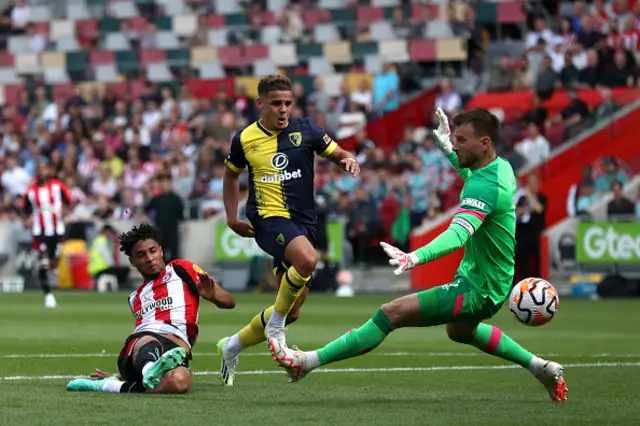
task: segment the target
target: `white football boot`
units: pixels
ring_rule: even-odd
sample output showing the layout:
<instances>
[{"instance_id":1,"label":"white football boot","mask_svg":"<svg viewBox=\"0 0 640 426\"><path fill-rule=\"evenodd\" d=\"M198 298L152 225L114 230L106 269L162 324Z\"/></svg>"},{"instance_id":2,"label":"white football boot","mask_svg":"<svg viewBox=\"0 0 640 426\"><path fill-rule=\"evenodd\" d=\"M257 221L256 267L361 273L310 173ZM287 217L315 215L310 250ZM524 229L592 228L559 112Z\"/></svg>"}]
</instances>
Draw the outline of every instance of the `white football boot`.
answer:
<instances>
[{"instance_id":1,"label":"white football boot","mask_svg":"<svg viewBox=\"0 0 640 426\"><path fill-rule=\"evenodd\" d=\"M217 342L217 347L218 353L221 358L221 362L220 377L222 382L224 386L233 386L234 384L235 370L238 364L238 355L233 356L228 353L227 348L228 342L231 337L226 337Z\"/></svg>"},{"instance_id":2,"label":"white football boot","mask_svg":"<svg viewBox=\"0 0 640 426\"><path fill-rule=\"evenodd\" d=\"M268 344L271 353L280 366L284 368L289 378L289 382L296 382L300 380L313 370L308 362L308 358L306 353L296 348L292 349L285 346L281 345L279 341L275 339L269 339Z\"/></svg>"},{"instance_id":3,"label":"white football boot","mask_svg":"<svg viewBox=\"0 0 640 426\"><path fill-rule=\"evenodd\" d=\"M56 308L57 306L57 302L55 297L53 293L49 293L45 295L45 299L44 304L46 308Z\"/></svg>"},{"instance_id":4,"label":"white football boot","mask_svg":"<svg viewBox=\"0 0 640 426\"><path fill-rule=\"evenodd\" d=\"M566 382L563 376L563 367L558 363L551 361L541 360L542 364L536 376L541 383L547 390L552 401L559 402L565 401L567 398L567 390L568 390Z\"/></svg>"}]
</instances>

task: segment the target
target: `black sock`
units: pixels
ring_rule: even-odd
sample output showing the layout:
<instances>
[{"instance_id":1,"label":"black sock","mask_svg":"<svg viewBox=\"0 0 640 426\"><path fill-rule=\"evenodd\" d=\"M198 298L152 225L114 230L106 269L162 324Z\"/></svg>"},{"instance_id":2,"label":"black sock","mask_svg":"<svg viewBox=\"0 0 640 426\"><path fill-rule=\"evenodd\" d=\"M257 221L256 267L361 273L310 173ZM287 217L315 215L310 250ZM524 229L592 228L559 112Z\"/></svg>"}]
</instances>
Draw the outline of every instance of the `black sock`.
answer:
<instances>
[{"instance_id":1,"label":"black sock","mask_svg":"<svg viewBox=\"0 0 640 426\"><path fill-rule=\"evenodd\" d=\"M142 374L142 369L147 363L157 361L163 353L163 347L161 343L156 340L152 340L144 344L137 353L136 358L134 365L135 370Z\"/></svg>"},{"instance_id":2,"label":"black sock","mask_svg":"<svg viewBox=\"0 0 640 426\"><path fill-rule=\"evenodd\" d=\"M127 381L122 384L120 391L120 393L143 393L145 389L144 388L141 382L137 381L135 382L131 381Z\"/></svg>"},{"instance_id":3,"label":"black sock","mask_svg":"<svg viewBox=\"0 0 640 426\"><path fill-rule=\"evenodd\" d=\"M41 286L43 291L45 295L51 293L51 290L48 279L48 274L46 269L39 269L38 274Z\"/></svg>"}]
</instances>

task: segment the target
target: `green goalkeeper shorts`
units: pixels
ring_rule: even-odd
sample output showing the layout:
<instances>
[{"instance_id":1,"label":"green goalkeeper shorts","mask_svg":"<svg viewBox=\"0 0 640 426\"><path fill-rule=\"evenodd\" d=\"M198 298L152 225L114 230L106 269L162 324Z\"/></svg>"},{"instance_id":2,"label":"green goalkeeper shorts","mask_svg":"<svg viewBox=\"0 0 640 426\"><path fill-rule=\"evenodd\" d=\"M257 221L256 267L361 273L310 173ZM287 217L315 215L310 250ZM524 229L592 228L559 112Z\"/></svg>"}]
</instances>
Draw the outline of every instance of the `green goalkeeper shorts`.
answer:
<instances>
[{"instance_id":1,"label":"green goalkeeper shorts","mask_svg":"<svg viewBox=\"0 0 640 426\"><path fill-rule=\"evenodd\" d=\"M464 276L457 275L451 283L439 286L417 293L422 315L422 326L433 326L456 322L479 323L490 318L496 314L501 307L503 303L496 304L490 298L481 296Z\"/></svg>"}]
</instances>

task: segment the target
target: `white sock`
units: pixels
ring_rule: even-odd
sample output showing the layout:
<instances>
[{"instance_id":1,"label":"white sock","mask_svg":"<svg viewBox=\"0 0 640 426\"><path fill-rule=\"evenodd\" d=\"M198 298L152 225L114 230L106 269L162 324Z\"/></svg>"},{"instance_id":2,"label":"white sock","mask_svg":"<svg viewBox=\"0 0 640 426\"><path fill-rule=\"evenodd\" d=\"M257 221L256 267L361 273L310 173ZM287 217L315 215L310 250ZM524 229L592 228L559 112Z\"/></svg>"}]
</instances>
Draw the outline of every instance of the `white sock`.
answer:
<instances>
[{"instance_id":1,"label":"white sock","mask_svg":"<svg viewBox=\"0 0 640 426\"><path fill-rule=\"evenodd\" d=\"M275 327L279 327L281 328L285 326L287 315L283 315L279 313L274 310L270 319L267 324L267 327L271 326Z\"/></svg>"},{"instance_id":2,"label":"white sock","mask_svg":"<svg viewBox=\"0 0 640 426\"><path fill-rule=\"evenodd\" d=\"M225 349L229 355L233 356L237 356L244 348L239 338L239 337L238 333L236 333L227 340Z\"/></svg>"},{"instance_id":3,"label":"white sock","mask_svg":"<svg viewBox=\"0 0 640 426\"><path fill-rule=\"evenodd\" d=\"M319 367L322 365L319 359L317 351L313 351L309 352L306 352L307 358L307 365L310 369L314 369Z\"/></svg>"},{"instance_id":4,"label":"white sock","mask_svg":"<svg viewBox=\"0 0 640 426\"><path fill-rule=\"evenodd\" d=\"M544 360L534 355L528 367L526 368L535 376L537 376L541 368L544 363Z\"/></svg>"},{"instance_id":5,"label":"white sock","mask_svg":"<svg viewBox=\"0 0 640 426\"><path fill-rule=\"evenodd\" d=\"M113 380L108 380L103 384L102 391L105 392L119 393L121 389L122 385L124 385L125 381Z\"/></svg>"},{"instance_id":6,"label":"white sock","mask_svg":"<svg viewBox=\"0 0 640 426\"><path fill-rule=\"evenodd\" d=\"M153 362L149 361L143 366L141 372L143 376L145 375L148 370L152 366Z\"/></svg>"}]
</instances>

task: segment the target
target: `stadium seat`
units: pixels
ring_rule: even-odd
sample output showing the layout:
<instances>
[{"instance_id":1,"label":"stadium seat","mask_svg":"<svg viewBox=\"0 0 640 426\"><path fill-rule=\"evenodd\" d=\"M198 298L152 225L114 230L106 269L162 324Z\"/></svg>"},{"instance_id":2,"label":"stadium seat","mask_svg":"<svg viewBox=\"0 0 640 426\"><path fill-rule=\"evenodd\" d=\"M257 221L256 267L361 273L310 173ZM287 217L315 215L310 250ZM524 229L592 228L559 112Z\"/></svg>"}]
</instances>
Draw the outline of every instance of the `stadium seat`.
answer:
<instances>
[{"instance_id":1,"label":"stadium seat","mask_svg":"<svg viewBox=\"0 0 640 426\"><path fill-rule=\"evenodd\" d=\"M269 26L261 28L260 33L260 43L267 45L279 44L282 38L282 28L278 26Z\"/></svg>"},{"instance_id":2,"label":"stadium seat","mask_svg":"<svg viewBox=\"0 0 640 426\"><path fill-rule=\"evenodd\" d=\"M198 26L197 19L196 15L181 15L179 16L174 16L173 19L172 26L176 35L186 37L193 35L197 30Z\"/></svg>"},{"instance_id":3,"label":"stadium seat","mask_svg":"<svg viewBox=\"0 0 640 426\"><path fill-rule=\"evenodd\" d=\"M39 59L39 55L35 53L19 53L15 55L15 65L16 71L20 74L36 74L41 72L40 62Z\"/></svg>"},{"instance_id":4,"label":"stadium seat","mask_svg":"<svg viewBox=\"0 0 640 426\"><path fill-rule=\"evenodd\" d=\"M390 22L385 21L372 22L369 28L370 29L371 39L376 41L393 40L397 38L394 30Z\"/></svg>"},{"instance_id":5,"label":"stadium seat","mask_svg":"<svg viewBox=\"0 0 640 426\"><path fill-rule=\"evenodd\" d=\"M169 49L165 51L165 56L166 62L169 67L181 67L188 68L190 65L190 51L185 49Z\"/></svg>"},{"instance_id":6,"label":"stadium seat","mask_svg":"<svg viewBox=\"0 0 640 426\"><path fill-rule=\"evenodd\" d=\"M18 75L15 68L11 67L2 67L0 70L0 84L13 85L22 84L22 79Z\"/></svg>"},{"instance_id":7,"label":"stadium seat","mask_svg":"<svg viewBox=\"0 0 640 426\"><path fill-rule=\"evenodd\" d=\"M30 5L29 10L30 8L30 13L29 20L32 22L47 22L51 21L53 17L49 5Z\"/></svg>"},{"instance_id":8,"label":"stadium seat","mask_svg":"<svg viewBox=\"0 0 640 426\"><path fill-rule=\"evenodd\" d=\"M153 82L167 82L173 80L173 75L165 62L161 62L159 63L150 63L147 68L147 72L146 76L148 81Z\"/></svg>"},{"instance_id":9,"label":"stadium seat","mask_svg":"<svg viewBox=\"0 0 640 426\"><path fill-rule=\"evenodd\" d=\"M74 21L68 20L55 20L51 22L49 32L49 36L51 40L58 40L70 37L75 37L76 33L76 25Z\"/></svg>"},{"instance_id":10,"label":"stadium seat","mask_svg":"<svg viewBox=\"0 0 640 426\"><path fill-rule=\"evenodd\" d=\"M95 66L95 77L97 81L102 82L108 83L115 82L119 82L121 79L116 68L115 64L100 64Z\"/></svg>"},{"instance_id":11,"label":"stadium seat","mask_svg":"<svg viewBox=\"0 0 640 426\"><path fill-rule=\"evenodd\" d=\"M214 46L228 46L228 30L225 28L216 28L214 29L209 29L207 32L207 40L209 45Z\"/></svg>"},{"instance_id":12,"label":"stadium seat","mask_svg":"<svg viewBox=\"0 0 640 426\"><path fill-rule=\"evenodd\" d=\"M453 38L451 39L444 39L436 40L436 56L438 60L445 61L464 61L467 57L466 44L466 40L457 38Z\"/></svg>"},{"instance_id":13,"label":"stadium seat","mask_svg":"<svg viewBox=\"0 0 640 426\"><path fill-rule=\"evenodd\" d=\"M286 9L289 4L289 0L267 0L267 10L271 11L272 12L280 12Z\"/></svg>"},{"instance_id":14,"label":"stadium seat","mask_svg":"<svg viewBox=\"0 0 640 426\"><path fill-rule=\"evenodd\" d=\"M381 41L379 44L379 55L387 61L400 63L409 62L409 55L408 48L406 40L388 40L386 41Z\"/></svg>"},{"instance_id":15,"label":"stadium seat","mask_svg":"<svg viewBox=\"0 0 640 426\"><path fill-rule=\"evenodd\" d=\"M226 73L224 69L219 61L207 61L199 64L199 74L200 78L207 79L215 79L222 78L226 77Z\"/></svg>"},{"instance_id":16,"label":"stadium seat","mask_svg":"<svg viewBox=\"0 0 640 426\"><path fill-rule=\"evenodd\" d=\"M63 52L68 52L77 51L81 50L80 44L75 36L67 36L61 38L57 40L56 45L56 50Z\"/></svg>"},{"instance_id":17,"label":"stadium seat","mask_svg":"<svg viewBox=\"0 0 640 426\"><path fill-rule=\"evenodd\" d=\"M89 9L84 1L78 1L80 2L69 3L65 5L65 14L66 18L72 21L76 21L81 20L90 19L91 15Z\"/></svg>"},{"instance_id":18,"label":"stadium seat","mask_svg":"<svg viewBox=\"0 0 640 426\"><path fill-rule=\"evenodd\" d=\"M336 41L340 41L341 39L340 35L336 28L333 24L317 24L313 29L313 40L317 43L323 43Z\"/></svg>"},{"instance_id":19,"label":"stadium seat","mask_svg":"<svg viewBox=\"0 0 640 426\"><path fill-rule=\"evenodd\" d=\"M105 38L104 49L108 50L117 51L122 51L131 50L131 46L128 40L124 34L120 33L117 33L108 33Z\"/></svg>"},{"instance_id":20,"label":"stadium seat","mask_svg":"<svg viewBox=\"0 0 640 426\"><path fill-rule=\"evenodd\" d=\"M268 47L269 51L268 56L276 65L281 66L296 66L299 62L299 58L294 44L280 44L278 45L272 45Z\"/></svg>"},{"instance_id":21,"label":"stadium seat","mask_svg":"<svg viewBox=\"0 0 640 426\"><path fill-rule=\"evenodd\" d=\"M324 44L323 49L323 56L328 59L331 63L336 64L349 64L353 62L353 58L351 56L351 50L349 42L336 42L334 43L328 43Z\"/></svg>"},{"instance_id":22,"label":"stadium seat","mask_svg":"<svg viewBox=\"0 0 640 426\"><path fill-rule=\"evenodd\" d=\"M454 36L453 32L450 25L448 21L442 20L435 20L428 22L424 28L423 36L428 39L441 39L450 38Z\"/></svg>"},{"instance_id":23,"label":"stadium seat","mask_svg":"<svg viewBox=\"0 0 640 426\"><path fill-rule=\"evenodd\" d=\"M198 69L201 64L208 61L214 61L218 59L216 49L208 46L200 46L196 47L192 47L190 51L190 67L194 69Z\"/></svg>"},{"instance_id":24,"label":"stadium seat","mask_svg":"<svg viewBox=\"0 0 640 426\"><path fill-rule=\"evenodd\" d=\"M133 2L127 1L118 1L116 2L110 2L108 7L110 16L117 18L123 19L132 18L139 16L138 11Z\"/></svg>"},{"instance_id":25,"label":"stadium seat","mask_svg":"<svg viewBox=\"0 0 640 426\"><path fill-rule=\"evenodd\" d=\"M356 60L363 60L366 55L374 55L378 53L378 43L369 41L365 42L354 42L350 43L352 57Z\"/></svg>"},{"instance_id":26,"label":"stadium seat","mask_svg":"<svg viewBox=\"0 0 640 426\"><path fill-rule=\"evenodd\" d=\"M309 74L316 76L322 75L331 74L335 73L335 70L333 66L326 58L322 57L310 57L309 60Z\"/></svg>"},{"instance_id":27,"label":"stadium seat","mask_svg":"<svg viewBox=\"0 0 640 426\"><path fill-rule=\"evenodd\" d=\"M369 73L376 74L382 72L384 60L381 55L376 54L374 55L366 55L364 58L364 67L366 72Z\"/></svg>"},{"instance_id":28,"label":"stadium seat","mask_svg":"<svg viewBox=\"0 0 640 426\"><path fill-rule=\"evenodd\" d=\"M254 70L253 74L256 76L263 76L273 74L278 74L278 68L276 63L270 59L259 59L254 62Z\"/></svg>"},{"instance_id":29,"label":"stadium seat","mask_svg":"<svg viewBox=\"0 0 640 426\"><path fill-rule=\"evenodd\" d=\"M305 44L296 44L296 50L298 58L303 62L307 62L312 57L321 57L323 54L323 45L318 43L309 43Z\"/></svg>"},{"instance_id":30,"label":"stadium seat","mask_svg":"<svg viewBox=\"0 0 640 426\"><path fill-rule=\"evenodd\" d=\"M61 67L56 67L54 68L46 68L42 71L44 71L44 77L45 83L49 84L62 83L69 83L70 81L68 74L66 72L65 68Z\"/></svg>"},{"instance_id":31,"label":"stadium seat","mask_svg":"<svg viewBox=\"0 0 640 426\"><path fill-rule=\"evenodd\" d=\"M29 42L29 38L25 36L9 36L8 41L7 47L10 53L16 54L30 51Z\"/></svg>"},{"instance_id":32,"label":"stadium seat","mask_svg":"<svg viewBox=\"0 0 640 426\"><path fill-rule=\"evenodd\" d=\"M215 11L220 14L226 15L240 12L240 6L239 2L224 0L213 0L214 8Z\"/></svg>"},{"instance_id":33,"label":"stadium seat","mask_svg":"<svg viewBox=\"0 0 640 426\"><path fill-rule=\"evenodd\" d=\"M176 49L181 47L178 39L174 33L170 31L160 31L156 33L156 47L163 49Z\"/></svg>"}]
</instances>

